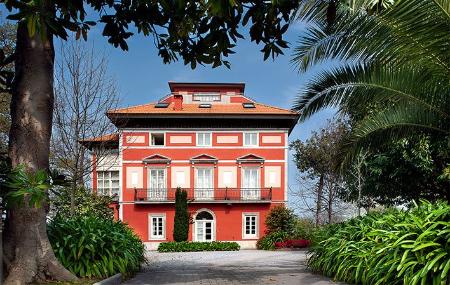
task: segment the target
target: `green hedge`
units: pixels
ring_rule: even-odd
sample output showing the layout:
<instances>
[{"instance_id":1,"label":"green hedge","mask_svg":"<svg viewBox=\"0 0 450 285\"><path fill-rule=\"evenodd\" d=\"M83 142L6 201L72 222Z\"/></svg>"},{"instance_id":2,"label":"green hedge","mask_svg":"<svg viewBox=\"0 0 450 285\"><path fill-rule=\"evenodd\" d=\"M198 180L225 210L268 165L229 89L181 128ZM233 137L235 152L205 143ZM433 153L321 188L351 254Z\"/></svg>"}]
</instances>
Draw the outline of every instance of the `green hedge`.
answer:
<instances>
[{"instance_id":1,"label":"green hedge","mask_svg":"<svg viewBox=\"0 0 450 285\"><path fill-rule=\"evenodd\" d=\"M69 218L60 216L53 219L48 226L48 235L56 256L63 266L79 277L86 277L90 278L95 277L103 278L119 273L119 272L127 276L139 270L141 263L145 261L144 255L145 249L142 242L127 225L121 222L89 215L91 216L76 216Z\"/></svg>"},{"instance_id":2,"label":"green hedge","mask_svg":"<svg viewBox=\"0 0 450 285\"><path fill-rule=\"evenodd\" d=\"M205 251L236 251L240 249L239 243L234 242L163 242L158 247L158 252L184 252Z\"/></svg>"},{"instance_id":3,"label":"green hedge","mask_svg":"<svg viewBox=\"0 0 450 285\"><path fill-rule=\"evenodd\" d=\"M367 284L449 284L450 254L450 206L444 202L434 204L424 201L407 211L395 210L390 210L384 213L376 213L325 228L320 234L316 235L315 244L311 250L311 255L307 265L314 270L336 279L350 283Z\"/></svg>"}]
</instances>

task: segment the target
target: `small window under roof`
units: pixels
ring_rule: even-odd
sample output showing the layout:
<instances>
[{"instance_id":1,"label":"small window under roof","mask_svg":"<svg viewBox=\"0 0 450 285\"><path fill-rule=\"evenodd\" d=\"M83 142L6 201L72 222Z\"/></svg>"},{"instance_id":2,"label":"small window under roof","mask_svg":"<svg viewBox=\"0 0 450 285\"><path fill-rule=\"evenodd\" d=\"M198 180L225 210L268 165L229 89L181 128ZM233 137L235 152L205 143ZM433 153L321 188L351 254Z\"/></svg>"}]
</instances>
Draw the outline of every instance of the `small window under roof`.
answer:
<instances>
[{"instance_id":1,"label":"small window under roof","mask_svg":"<svg viewBox=\"0 0 450 285\"><path fill-rule=\"evenodd\" d=\"M158 102L155 106L155 108L167 108L169 104L169 103L162 102Z\"/></svg>"},{"instance_id":2,"label":"small window under roof","mask_svg":"<svg viewBox=\"0 0 450 285\"><path fill-rule=\"evenodd\" d=\"M255 104L252 102L248 102L246 103L242 103L243 107L246 108L255 108Z\"/></svg>"},{"instance_id":3,"label":"small window under roof","mask_svg":"<svg viewBox=\"0 0 450 285\"><path fill-rule=\"evenodd\" d=\"M205 103L201 103L203 104L199 104L199 108L211 108L211 104Z\"/></svg>"}]
</instances>

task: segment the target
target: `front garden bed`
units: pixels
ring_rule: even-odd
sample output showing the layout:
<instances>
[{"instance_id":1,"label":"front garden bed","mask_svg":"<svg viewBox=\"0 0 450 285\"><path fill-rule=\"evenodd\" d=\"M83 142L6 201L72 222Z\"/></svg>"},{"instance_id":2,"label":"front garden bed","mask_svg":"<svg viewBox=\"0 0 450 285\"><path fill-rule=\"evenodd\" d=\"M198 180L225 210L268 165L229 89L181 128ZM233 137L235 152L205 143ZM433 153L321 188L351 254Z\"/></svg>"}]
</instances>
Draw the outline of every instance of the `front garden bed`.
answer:
<instances>
[{"instance_id":1,"label":"front garden bed","mask_svg":"<svg viewBox=\"0 0 450 285\"><path fill-rule=\"evenodd\" d=\"M235 242L163 242L158 247L158 252L188 252L209 251L238 251L240 248L239 244Z\"/></svg>"}]
</instances>

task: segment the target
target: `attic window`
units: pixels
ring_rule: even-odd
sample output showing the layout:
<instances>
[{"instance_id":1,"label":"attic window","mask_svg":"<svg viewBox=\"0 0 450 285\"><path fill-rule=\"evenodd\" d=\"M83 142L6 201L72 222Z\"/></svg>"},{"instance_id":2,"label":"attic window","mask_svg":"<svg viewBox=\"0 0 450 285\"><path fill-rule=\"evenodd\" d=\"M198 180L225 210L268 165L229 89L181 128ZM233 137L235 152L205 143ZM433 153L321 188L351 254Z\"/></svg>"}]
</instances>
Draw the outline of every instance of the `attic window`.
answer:
<instances>
[{"instance_id":1,"label":"attic window","mask_svg":"<svg viewBox=\"0 0 450 285\"><path fill-rule=\"evenodd\" d=\"M194 93L192 99L193 101L208 102L221 101L221 97L220 93L210 92L208 93Z\"/></svg>"},{"instance_id":2,"label":"attic window","mask_svg":"<svg viewBox=\"0 0 450 285\"><path fill-rule=\"evenodd\" d=\"M164 146L164 133L152 133L151 136L151 145L154 146Z\"/></svg>"},{"instance_id":3,"label":"attic window","mask_svg":"<svg viewBox=\"0 0 450 285\"><path fill-rule=\"evenodd\" d=\"M244 109L245 108L255 108L255 104L251 102L252 103L242 103Z\"/></svg>"},{"instance_id":4,"label":"attic window","mask_svg":"<svg viewBox=\"0 0 450 285\"><path fill-rule=\"evenodd\" d=\"M199 104L199 108L211 108L211 104L207 103L201 103L203 104Z\"/></svg>"},{"instance_id":5,"label":"attic window","mask_svg":"<svg viewBox=\"0 0 450 285\"><path fill-rule=\"evenodd\" d=\"M158 102L155 106L155 108L167 108L169 104L170 103Z\"/></svg>"}]
</instances>

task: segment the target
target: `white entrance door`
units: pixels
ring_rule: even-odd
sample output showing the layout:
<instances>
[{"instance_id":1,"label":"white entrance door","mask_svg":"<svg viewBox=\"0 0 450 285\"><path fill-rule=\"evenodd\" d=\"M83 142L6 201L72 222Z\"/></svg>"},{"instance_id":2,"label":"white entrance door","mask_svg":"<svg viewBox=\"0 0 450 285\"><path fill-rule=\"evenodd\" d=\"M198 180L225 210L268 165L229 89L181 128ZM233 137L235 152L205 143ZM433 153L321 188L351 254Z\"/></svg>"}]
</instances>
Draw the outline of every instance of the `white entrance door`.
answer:
<instances>
[{"instance_id":1,"label":"white entrance door","mask_svg":"<svg viewBox=\"0 0 450 285\"><path fill-rule=\"evenodd\" d=\"M254 168L246 167L248 168L243 168L242 175L242 186L241 193L242 199L249 200L256 200L260 199L260 183L259 179L260 175L259 174L260 168Z\"/></svg>"},{"instance_id":2,"label":"white entrance door","mask_svg":"<svg viewBox=\"0 0 450 285\"><path fill-rule=\"evenodd\" d=\"M196 215L195 222L195 238L194 236L195 241L204 242L210 242L215 240L215 221L213 215L207 211L202 211Z\"/></svg>"},{"instance_id":3,"label":"white entrance door","mask_svg":"<svg viewBox=\"0 0 450 285\"><path fill-rule=\"evenodd\" d=\"M196 171L197 172L195 190L195 197L196 199L205 200L212 200L214 196L213 175L213 168L197 168Z\"/></svg>"},{"instance_id":4,"label":"white entrance door","mask_svg":"<svg viewBox=\"0 0 450 285\"><path fill-rule=\"evenodd\" d=\"M153 200L166 200L167 198L166 180L165 175L165 169L149 169L149 188L147 192L148 198L150 201Z\"/></svg>"},{"instance_id":5,"label":"white entrance door","mask_svg":"<svg viewBox=\"0 0 450 285\"><path fill-rule=\"evenodd\" d=\"M214 221L208 221L204 220L206 221L196 221L196 241L205 242L209 242L214 240L213 235Z\"/></svg>"}]
</instances>

